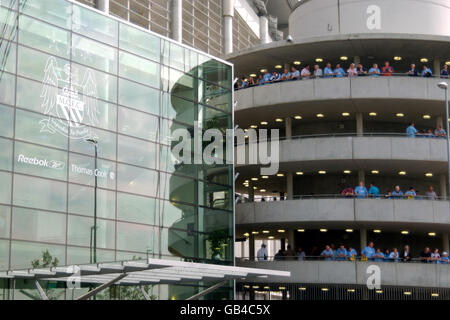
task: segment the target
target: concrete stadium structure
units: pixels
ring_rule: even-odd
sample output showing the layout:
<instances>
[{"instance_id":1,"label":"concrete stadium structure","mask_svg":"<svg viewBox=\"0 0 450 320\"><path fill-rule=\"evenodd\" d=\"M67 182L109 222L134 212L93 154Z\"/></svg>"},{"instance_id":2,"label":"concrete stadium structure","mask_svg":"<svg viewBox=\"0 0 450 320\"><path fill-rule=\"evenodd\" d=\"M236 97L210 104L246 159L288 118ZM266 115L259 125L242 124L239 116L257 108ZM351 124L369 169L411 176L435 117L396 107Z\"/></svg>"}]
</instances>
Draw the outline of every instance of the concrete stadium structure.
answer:
<instances>
[{"instance_id":1,"label":"concrete stadium structure","mask_svg":"<svg viewBox=\"0 0 450 320\"><path fill-rule=\"evenodd\" d=\"M327 299L319 286L364 286L369 276L365 271L371 263L363 262L322 261L317 257L327 244L351 246L359 252L372 240L381 250L396 248L400 251L408 244L415 259L426 246L449 252L450 215L447 172L448 162L445 138L407 137L405 132L411 121L420 130L434 129L438 126L445 128L445 94L437 84L450 81L439 74L445 65L450 66L450 4L444 0L428 1L400 0L395 2L384 0L305 0L291 3L279 20L290 22L285 28L290 38L238 51L224 56L235 65L235 75L240 78L254 77L266 71L280 72L293 66L299 70L317 64L323 69L328 61L334 66L339 63L346 71L350 63L361 64L369 70L375 62L381 68L387 60L394 69L392 76L376 76L303 79L299 81L284 81L240 89L235 92L235 122L243 129L280 129L279 174L262 177L259 164L238 164L235 169L240 174L235 186L241 200L236 206L236 236L239 240L234 249L241 265L292 271L292 277L288 282L272 278L260 283L240 284L241 298L268 298L301 299L306 297L290 292L317 287L318 293L308 298ZM410 292L414 286L424 289L439 288L445 290L435 295L429 292L420 297L450 299L448 276L450 265L390 263L375 263L381 267L381 286L387 286L395 299L419 297L419 292ZM301 247L310 261L254 261L261 242L267 245L269 259L289 244L295 250ZM362 180L368 188L373 181L382 196L375 199L344 198L340 192L347 186L355 187ZM387 199L383 195L397 185L405 192L412 185L417 192L417 199ZM423 65L433 70L433 77L409 77L410 64L415 64L421 72ZM439 196L432 201L424 196L431 185ZM358 298L368 298L371 293L358 294ZM346 298L345 294L332 297Z\"/></svg>"}]
</instances>

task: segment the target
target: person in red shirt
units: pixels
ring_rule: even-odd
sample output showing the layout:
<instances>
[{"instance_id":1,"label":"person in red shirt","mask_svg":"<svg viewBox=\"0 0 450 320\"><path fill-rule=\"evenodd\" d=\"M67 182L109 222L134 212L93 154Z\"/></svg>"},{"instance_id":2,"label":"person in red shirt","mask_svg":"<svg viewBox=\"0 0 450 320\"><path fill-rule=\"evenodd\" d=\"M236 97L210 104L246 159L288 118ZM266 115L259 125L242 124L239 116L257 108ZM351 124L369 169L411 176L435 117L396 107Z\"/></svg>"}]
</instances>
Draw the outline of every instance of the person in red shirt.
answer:
<instances>
[{"instance_id":1,"label":"person in red shirt","mask_svg":"<svg viewBox=\"0 0 450 320\"><path fill-rule=\"evenodd\" d=\"M382 67L382 76L391 76L393 72L393 68L391 67L389 62L387 61L386 60L384 67Z\"/></svg>"}]
</instances>

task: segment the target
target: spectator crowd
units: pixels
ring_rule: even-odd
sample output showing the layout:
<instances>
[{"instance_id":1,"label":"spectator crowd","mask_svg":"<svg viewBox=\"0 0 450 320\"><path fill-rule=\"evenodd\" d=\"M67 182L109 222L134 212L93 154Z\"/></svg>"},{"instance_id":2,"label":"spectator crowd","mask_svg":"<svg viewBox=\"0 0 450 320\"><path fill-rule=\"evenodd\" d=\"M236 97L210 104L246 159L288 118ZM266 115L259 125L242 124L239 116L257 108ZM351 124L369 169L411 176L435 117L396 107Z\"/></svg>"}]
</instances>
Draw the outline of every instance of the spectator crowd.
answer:
<instances>
[{"instance_id":1,"label":"spectator crowd","mask_svg":"<svg viewBox=\"0 0 450 320\"><path fill-rule=\"evenodd\" d=\"M352 246L346 247L342 244L336 249L333 244L325 246L318 257L315 253L316 247L314 248L311 256L307 257L302 248L298 248L296 253L289 244L286 250L280 249L274 257L274 261L289 260L293 260L302 261L311 258L320 258L326 261L354 261L359 259L361 261L386 262L405 262L418 261L424 263L446 264L450 264L450 259L447 251L440 253L438 247L431 251L430 247L425 247L418 257L413 258L409 247L407 244L401 252L396 248L388 249L375 248L374 242L371 242L362 250L360 256ZM261 248L257 251L257 261L263 261L268 260L266 245L262 244Z\"/></svg>"},{"instance_id":2,"label":"spectator crowd","mask_svg":"<svg viewBox=\"0 0 450 320\"><path fill-rule=\"evenodd\" d=\"M394 69L387 60L383 67L379 68L378 64L374 63L369 69L365 68L362 64L351 63L346 72L340 63L337 64L333 67L331 63L327 63L323 69L317 64L312 67L308 64L300 71L294 66L289 69L286 67L282 73L275 71L270 72L266 70L257 77L243 77L235 83L235 89L237 90L249 87L285 81L290 81L311 79L318 78L336 78L364 76L378 77L379 76L392 76L394 73ZM421 70L418 69L415 64L411 64L409 70L405 74L412 77L433 77L433 72L427 65L423 65ZM448 65L444 65L440 73L440 78L449 78L449 74Z\"/></svg>"},{"instance_id":3,"label":"spectator crowd","mask_svg":"<svg viewBox=\"0 0 450 320\"><path fill-rule=\"evenodd\" d=\"M435 129L419 130L416 129L415 124L414 122L410 122L409 125L406 130L406 136L414 138L414 137L433 138L446 138L447 134L445 130L439 125L437 125Z\"/></svg>"},{"instance_id":4,"label":"spectator crowd","mask_svg":"<svg viewBox=\"0 0 450 320\"><path fill-rule=\"evenodd\" d=\"M419 195L419 193L413 186L409 187L407 191L403 192L398 184L392 190L388 190L385 194L381 194L379 189L374 182L370 183L368 190L361 180L358 185L354 189L349 185L341 191L341 195L345 197L366 198L375 198L398 199L422 199L437 200L438 196L434 190L433 186L429 186L428 190L426 191L424 195Z\"/></svg>"}]
</instances>

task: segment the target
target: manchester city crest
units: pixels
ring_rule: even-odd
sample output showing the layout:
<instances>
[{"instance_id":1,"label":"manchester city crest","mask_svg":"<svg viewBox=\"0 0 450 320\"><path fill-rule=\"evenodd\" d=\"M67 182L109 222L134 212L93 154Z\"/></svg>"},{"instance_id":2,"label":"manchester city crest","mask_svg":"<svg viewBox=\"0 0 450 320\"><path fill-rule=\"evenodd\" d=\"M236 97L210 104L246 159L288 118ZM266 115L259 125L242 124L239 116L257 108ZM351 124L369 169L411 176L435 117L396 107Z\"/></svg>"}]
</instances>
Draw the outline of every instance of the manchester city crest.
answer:
<instances>
[{"instance_id":1,"label":"manchester city crest","mask_svg":"<svg viewBox=\"0 0 450 320\"><path fill-rule=\"evenodd\" d=\"M98 125L97 88L95 77L92 71L88 69L81 80L77 73L72 70L69 63L59 67L56 58L50 57L46 62L42 93L41 93L43 113L48 117L40 121L41 127L41 132L47 132L53 134L56 132L73 139L86 139L92 137L92 127Z\"/></svg>"}]
</instances>

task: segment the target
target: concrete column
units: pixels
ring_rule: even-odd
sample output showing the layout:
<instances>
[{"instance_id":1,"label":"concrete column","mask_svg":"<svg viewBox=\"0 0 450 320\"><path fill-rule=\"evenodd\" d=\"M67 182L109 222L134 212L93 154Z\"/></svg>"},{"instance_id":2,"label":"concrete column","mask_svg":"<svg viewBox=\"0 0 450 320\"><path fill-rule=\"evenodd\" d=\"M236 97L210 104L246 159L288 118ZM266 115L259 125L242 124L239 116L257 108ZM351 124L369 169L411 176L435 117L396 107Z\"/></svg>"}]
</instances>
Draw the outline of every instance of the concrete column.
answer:
<instances>
[{"instance_id":1,"label":"concrete column","mask_svg":"<svg viewBox=\"0 0 450 320\"><path fill-rule=\"evenodd\" d=\"M286 138L291 138L292 136L292 118L288 117L290 118L285 118L285 132Z\"/></svg>"},{"instance_id":2,"label":"concrete column","mask_svg":"<svg viewBox=\"0 0 450 320\"><path fill-rule=\"evenodd\" d=\"M449 239L449 234L443 234L442 241L443 239L442 250L443 251L449 252L450 251L449 246L450 248Z\"/></svg>"},{"instance_id":3,"label":"concrete column","mask_svg":"<svg viewBox=\"0 0 450 320\"><path fill-rule=\"evenodd\" d=\"M176 41L181 42L182 42L182 14L183 0L172 0L171 13L171 38Z\"/></svg>"},{"instance_id":4,"label":"concrete column","mask_svg":"<svg viewBox=\"0 0 450 320\"><path fill-rule=\"evenodd\" d=\"M440 196L446 198L447 196L447 175L445 174L441 174L440 177Z\"/></svg>"},{"instance_id":5,"label":"concrete column","mask_svg":"<svg viewBox=\"0 0 450 320\"><path fill-rule=\"evenodd\" d=\"M359 254L367 245L367 229L363 228L361 228L360 231L360 250Z\"/></svg>"},{"instance_id":6,"label":"concrete column","mask_svg":"<svg viewBox=\"0 0 450 320\"><path fill-rule=\"evenodd\" d=\"M358 181L359 179L358 183L359 185L359 181L363 181L364 185L365 183L365 174L364 170L358 170Z\"/></svg>"},{"instance_id":7,"label":"concrete column","mask_svg":"<svg viewBox=\"0 0 450 320\"><path fill-rule=\"evenodd\" d=\"M357 66L360 62L360 57L359 56L355 56L353 60L353 61Z\"/></svg>"},{"instance_id":8,"label":"concrete column","mask_svg":"<svg viewBox=\"0 0 450 320\"><path fill-rule=\"evenodd\" d=\"M108 14L109 14L109 0L97 0L96 5L97 3L97 9L98 9Z\"/></svg>"},{"instance_id":9,"label":"concrete column","mask_svg":"<svg viewBox=\"0 0 450 320\"><path fill-rule=\"evenodd\" d=\"M233 52L233 28L234 6L234 0L223 0L223 20L224 26L223 24L224 36L224 52L225 54L229 54Z\"/></svg>"},{"instance_id":10,"label":"concrete column","mask_svg":"<svg viewBox=\"0 0 450 320\"><path fill-rule=\"evenodd\" d=\"M249 239L248 237L249 243L249 259L252 260L250 261L255 260L255 242L254 235L250 234Z\"/></svg>"},{"instance_id":11,"label":"concrete column","mask_svg":"<svg viewBox=\"0 0 450 320\"><path fill-rule=\"evenodd\" d=\"M253 183L250 183L249 186L248 191L249 197L249 201L252 202L254 201L254 190L253 186L254 187Z\"/></svg>"},{"instance_id":12,"label":"concrete column","mask_svg":"<svg viewBox=\"0 0 450 320\"><path fill-rule=\"evenodd\" d=\"M441 67L442 69L441 65L441 61L438 59L434 59L433 64L433 70L432 70L434 75L440 75Z\"/></svg>"},{"instance_id":13,"label":"concrete column","mask_svg":"<svg viewBox=\"0 0 450 320\"><path fill-rule=\"evenodd\" d=\"M263 44L270 43L271 41L271 39L269 33L269 29L268 18L265 16L260 16L259 21L260 19L260 43Z\"/></svg>"},{"instance_id":14,"label":"concrete column","mask_svg":"<svg viewBox=\"0 0 450 320\"><path fill-rule=\"evenodd\" d=\"M293 200L294 192L293 188L293 184L294 176L292 172L290 172L286 174L287 180L287 200Z\"/></svg>"},{"instance_id":15,"label":"concrete column","mask_svg":"<svg viewBox=\"0 0 450 320\"><path fill-rule=\"evenodd\" d=\"M291 249L295 251L296 250L295 241L295 229L290 229L286 232L288 232L288 243L291 247Z\"/></svg>"},{"instance_id":16,"label":"concrete column","mask_svg":"<svg viewBox=\"0 0 450 320\"><path fill-rule=\"evenodd\" d=\"M438 116L436 119L436 126L441 126L441 128L445 128L443 126L443 118L442 116Z\"/></svg>"},{"instance_id":17,"label":"concrete column","mask_svg":"<svg viewBox=\"0 0 450 320\"><path fill-rule=\"evenodd\" d=\"M364 129L363 124L363 114L361 112L357 112L359 113L356 113L356 126L357 136L363 136Z\"/></svg>"}]
</instances>

